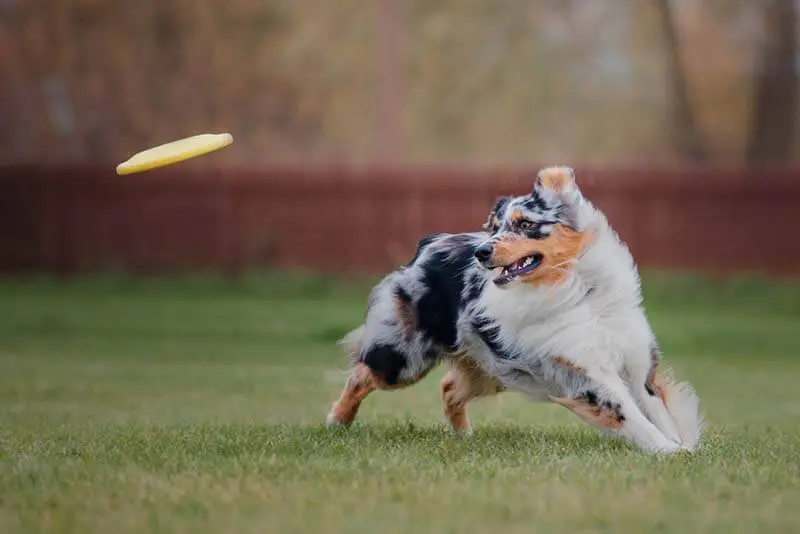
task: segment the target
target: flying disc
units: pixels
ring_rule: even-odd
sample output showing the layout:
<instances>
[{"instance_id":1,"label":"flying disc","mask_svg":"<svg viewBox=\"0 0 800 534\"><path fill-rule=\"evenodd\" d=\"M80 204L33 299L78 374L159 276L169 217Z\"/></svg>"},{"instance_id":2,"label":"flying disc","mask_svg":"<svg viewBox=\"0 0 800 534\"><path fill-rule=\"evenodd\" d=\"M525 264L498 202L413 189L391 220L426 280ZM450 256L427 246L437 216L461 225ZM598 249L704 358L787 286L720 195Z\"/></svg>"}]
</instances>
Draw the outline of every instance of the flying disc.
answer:
<instances>
[{"instance_id":1,"label":"flying disc","mask_svg":"<svg viewBox=\"0 0 800 534\"><path fill-rule=\"evenodd\" d=\"M177 140L145 150L134 155L126 161L118 165L116 170L118 175L124 175L142 172L166 166L209 153L230 145L233 141L232 135L228 133L218 134L201 134Z\"/></svg>"}]
</instances>

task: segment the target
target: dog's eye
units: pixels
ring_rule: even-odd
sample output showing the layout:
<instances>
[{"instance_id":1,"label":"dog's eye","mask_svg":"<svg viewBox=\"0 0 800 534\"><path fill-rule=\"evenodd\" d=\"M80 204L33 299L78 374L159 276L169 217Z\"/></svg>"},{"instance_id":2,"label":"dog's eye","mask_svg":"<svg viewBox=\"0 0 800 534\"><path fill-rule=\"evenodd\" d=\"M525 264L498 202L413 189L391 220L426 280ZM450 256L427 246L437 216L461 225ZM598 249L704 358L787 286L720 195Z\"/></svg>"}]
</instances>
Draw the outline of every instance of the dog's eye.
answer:
<instances>
[{"instance_id":1,"label":"dog's eye","mask_svg":"<svg viewBox=\"0 0 800 534\"><path fill-rule=\"evenodd\" d=\"M531 228L534 224L530 221L525 220L521 221L520 221L518 225L519 229L523 230L527 230Z\"/></svg>"}]
</instances>

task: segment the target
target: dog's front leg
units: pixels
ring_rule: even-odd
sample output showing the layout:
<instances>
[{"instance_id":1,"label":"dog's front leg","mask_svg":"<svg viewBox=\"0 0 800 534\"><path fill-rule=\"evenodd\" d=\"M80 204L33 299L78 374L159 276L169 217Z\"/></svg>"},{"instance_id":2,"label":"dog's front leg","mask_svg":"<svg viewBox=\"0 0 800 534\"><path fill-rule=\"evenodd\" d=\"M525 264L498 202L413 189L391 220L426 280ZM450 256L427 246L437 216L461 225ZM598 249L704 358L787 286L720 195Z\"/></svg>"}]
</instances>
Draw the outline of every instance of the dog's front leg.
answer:
<instances>
[{"instance_id":1,"label":"dog's front leg","mask_svg":"<svg viewBox=\"0 0 800 534\"><path fill-rule=\"evenodd\" d=\"M444 412L447 420L453 430L461 435L468 436L472 434L472 427L468 417L466 405L470 401L480 397L495 395L505 390L504 386L495 378L487 374L474 362L466 357L460 356L450 360L451 368L445 375L440 384Z\"/></svg>"},{"instance_id":2,"label":"dog's front leg","mask_svg":"<svg viewBox=\"0 0 800 534\"><path fill-rule=\"evenodd\" d=\"M572 391L565 391L566 395L561 397L550 396L553 401L567 408L589 424L599 428L609 434L618 436L629 441L648 452L670 454L683 449L679 443L666 437L643 413L623 381L616 375L599 373L593 375L582 369L569 372L585 373L582 380L567 382L579 386Z\"/></svg>"}]
</instances>

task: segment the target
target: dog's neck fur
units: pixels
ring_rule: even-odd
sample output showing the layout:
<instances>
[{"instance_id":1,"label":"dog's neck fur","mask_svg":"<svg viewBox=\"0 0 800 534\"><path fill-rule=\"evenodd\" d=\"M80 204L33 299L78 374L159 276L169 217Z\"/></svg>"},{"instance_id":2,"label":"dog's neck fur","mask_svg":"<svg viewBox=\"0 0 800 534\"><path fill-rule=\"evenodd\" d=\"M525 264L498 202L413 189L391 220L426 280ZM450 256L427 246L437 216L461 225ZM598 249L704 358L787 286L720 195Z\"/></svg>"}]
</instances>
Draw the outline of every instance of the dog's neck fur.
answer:
<instances>
[{"instance_id":1,"label":"dog's neck fur","mask_svg":"<svg viewBox=\"0 0 800 534\"><path fill-rule=\"evenodd\" d=\"M621 241L603 213L586 200L581 200L579 219L586 220L584 230L592 231L596 237L577 260L574 270L574 275L589 291L589 301L602 302L604 307L626 306L639 307L642 302L640 279L635 262L627 246Z\"/></svg>"},{"instance_id":2,"label":"dog's neck fur","mask_svg":"<svg viewBox=\"0 0 800 534\"><path fill-rule=\"evenodd\" d=\"M562 283L555 286L536 287L518 282L514 288L499 288L492 284L487 284L484 296L488 305L487 311L491 314L494 307L491 302L502 303L503 308L513 307L523 321L541 319L551 321L560 310L571 310L582 303L592 306L594 313L604 313L620 307L635 309L641 307L642 299L640 281L636 266L627 246L621 241L603 213L595 208L589 201L582 198L576 203L574 216L578 230L593 234L586 247L569 268L571 273Z\"/></svg>"}]
</instances>

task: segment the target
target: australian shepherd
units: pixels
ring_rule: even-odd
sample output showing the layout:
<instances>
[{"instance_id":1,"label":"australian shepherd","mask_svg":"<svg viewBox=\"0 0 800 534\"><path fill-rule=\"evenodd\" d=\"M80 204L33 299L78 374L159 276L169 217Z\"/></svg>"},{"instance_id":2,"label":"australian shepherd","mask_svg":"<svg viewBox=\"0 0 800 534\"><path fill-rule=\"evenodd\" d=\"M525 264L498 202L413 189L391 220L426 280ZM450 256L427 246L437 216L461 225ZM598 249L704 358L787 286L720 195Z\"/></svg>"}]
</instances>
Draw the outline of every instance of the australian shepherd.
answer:
<instances>
[{"instance_id":1,"label":"australian shepherd","mask_svg":"<svg viewBox=\"0 0 800 534\"><path fill-rule=\"evenodd\" d=\"M499 198L485 225L486 232L435 235L422 240L411 262L385 277L371 292L364 324L341 340L354 365L341 395L328 415L329 425L348 426L354 421L361 403L372 390L402 388L417 382L444 360L452 366L440 383L444 410L451 428L464 435L472 432L466 409L468 401L506 391L517 391L534 400L558 403L607 434L624 438L646 451L666 454L698 448L703 424L697 396L689 383L675 383L670 374L659 372L661 353L643 308L639 274L629 250L609 224L604 214L583 196L576 183L572 168L550 167L539 171L530 195Z\"/></svg>"}]
</instances>

